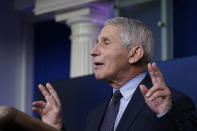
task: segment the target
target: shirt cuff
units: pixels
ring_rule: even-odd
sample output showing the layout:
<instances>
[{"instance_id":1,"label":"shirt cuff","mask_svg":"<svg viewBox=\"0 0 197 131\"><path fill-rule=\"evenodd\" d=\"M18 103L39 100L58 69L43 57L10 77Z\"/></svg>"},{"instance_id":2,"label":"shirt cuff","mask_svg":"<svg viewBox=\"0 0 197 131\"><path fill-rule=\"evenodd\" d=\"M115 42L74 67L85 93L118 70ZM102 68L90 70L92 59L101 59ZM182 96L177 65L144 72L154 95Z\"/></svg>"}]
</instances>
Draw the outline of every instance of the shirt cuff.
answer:
<instances>
[{"instance_id":1,"label":"shirt cuff","mask_svg":"<svg viewBox=\"0 0 197 131\"><path fill-rule=\"evenodd\" d=\"M167 112L164 113L158 114L156 114L157 119L158 118L160 118L164 116Z\"/></svg>"}]
</instances>

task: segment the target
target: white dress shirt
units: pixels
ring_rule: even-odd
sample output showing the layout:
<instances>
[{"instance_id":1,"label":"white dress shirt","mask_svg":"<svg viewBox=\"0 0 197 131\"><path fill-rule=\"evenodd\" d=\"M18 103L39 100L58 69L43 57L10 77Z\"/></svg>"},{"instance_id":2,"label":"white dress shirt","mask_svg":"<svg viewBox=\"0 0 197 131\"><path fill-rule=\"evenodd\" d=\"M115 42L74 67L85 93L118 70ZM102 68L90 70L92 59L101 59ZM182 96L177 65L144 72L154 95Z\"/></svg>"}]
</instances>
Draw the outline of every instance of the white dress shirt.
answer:
<instances>
[{"instance_id":1,"label":"white dress shirt","mask_svg":"<svg viewBox=\"0 0 197 131\"><path fill-rule=\"evenodd\" d=\"M128 104L134 93L136 89L139 85L142 80L143 80L147 73L145 72L143 73L142 73L138 75L132 79L130 80L122 86L119 89L123 97L120 100L120 104L119 111L116 118L114 126L114 131L115 131L120 120ZM117 90L119 90L114 88L113 89L113 93Z\"/></svg>"}]
</instances>

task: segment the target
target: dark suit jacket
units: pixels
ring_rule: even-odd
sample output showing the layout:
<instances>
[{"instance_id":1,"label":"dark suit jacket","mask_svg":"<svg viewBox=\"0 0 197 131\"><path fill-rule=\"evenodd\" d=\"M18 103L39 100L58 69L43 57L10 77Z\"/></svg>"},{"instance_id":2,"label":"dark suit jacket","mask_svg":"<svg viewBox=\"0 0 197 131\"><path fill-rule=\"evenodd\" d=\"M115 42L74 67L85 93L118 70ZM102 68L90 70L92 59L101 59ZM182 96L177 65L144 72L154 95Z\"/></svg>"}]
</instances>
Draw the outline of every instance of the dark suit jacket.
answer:
<instances>
[{"instance_id":1,"label":"dark suit jacket","mask_svg":"<svg viewBox=\"0 0 197 131\"><path fill-rule=\"evenodd\" d=\"M139 88L140 87L138 87L135 92L128 105L122 117L116 130L117 131L197 131L197 122L195 114L195 107L193 103L190 98L179 92L173 89L171 89L172 93L173 105L172 109L166 114L160 118L156 117L154 112L152 112L146 104ZM85 131L99 131L100 125L102 121L107 107L110 101L111 97L111 95L103 104L99 106L93 111L88 115ZM146 85L148 88L152 87L151 78L147 75L141 83Z\"/></svg>"}]
</instances>

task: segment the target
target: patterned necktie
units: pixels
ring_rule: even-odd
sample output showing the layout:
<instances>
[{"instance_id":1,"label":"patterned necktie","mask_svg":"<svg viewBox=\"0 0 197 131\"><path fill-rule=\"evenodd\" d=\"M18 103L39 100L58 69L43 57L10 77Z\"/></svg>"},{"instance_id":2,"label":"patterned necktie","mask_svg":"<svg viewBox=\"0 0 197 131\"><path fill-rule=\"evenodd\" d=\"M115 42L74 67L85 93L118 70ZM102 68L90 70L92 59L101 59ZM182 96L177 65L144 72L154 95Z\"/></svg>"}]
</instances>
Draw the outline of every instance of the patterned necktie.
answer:
<instances>
[{"instance_id":1,"label":"patterned necktie","mask_svg":"<svg viewBox=\"0 0 197 131\"><path fill-rule=\"evenodd\" d=\"M103 121L101 126L100 131L113 131L115 122L119 109L120 104L120 100L122 97L122 95L118 89L113 95L111 102L106 111Z\"/></svg>"}]
</instances>

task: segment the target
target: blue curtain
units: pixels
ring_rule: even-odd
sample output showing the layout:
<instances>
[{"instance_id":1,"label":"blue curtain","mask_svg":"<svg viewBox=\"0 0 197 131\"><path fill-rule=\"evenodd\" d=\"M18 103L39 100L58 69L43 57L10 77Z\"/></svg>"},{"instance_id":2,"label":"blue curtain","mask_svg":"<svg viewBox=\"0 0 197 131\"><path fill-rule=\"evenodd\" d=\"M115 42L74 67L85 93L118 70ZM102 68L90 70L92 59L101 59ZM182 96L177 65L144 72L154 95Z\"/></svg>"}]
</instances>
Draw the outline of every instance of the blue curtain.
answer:
<instances>
[{"instance_id":1,"label":"blue curtain","mask_svg":"<svg viewBox=\"0 0 197 131\"><path fill-rule=\"evenodd\" d=\"M174 54L175 58L197 55L197 46L196 42L197 34L197 18L196 14L197 10L197 1L195 0L174 0L174 24Z\"/></svg>"},{"instance_id":2,"label":"blue curtain","mask_svg":"<svg viewBox=\"0 0 197 131\"><path fill-rule=\"evenodd\" d=\"M57 23L53 21L48 21L46 22L36 23L34 26L34 43L35 41L34 48L34 82L33 101L40 97L40 94L38 89L37 86L39 83L44 82L60 79L64 79L69 77L70 55L70 42L69 38L70 34L70 29L65 24Z\"/></svg>"}]
</instances>

